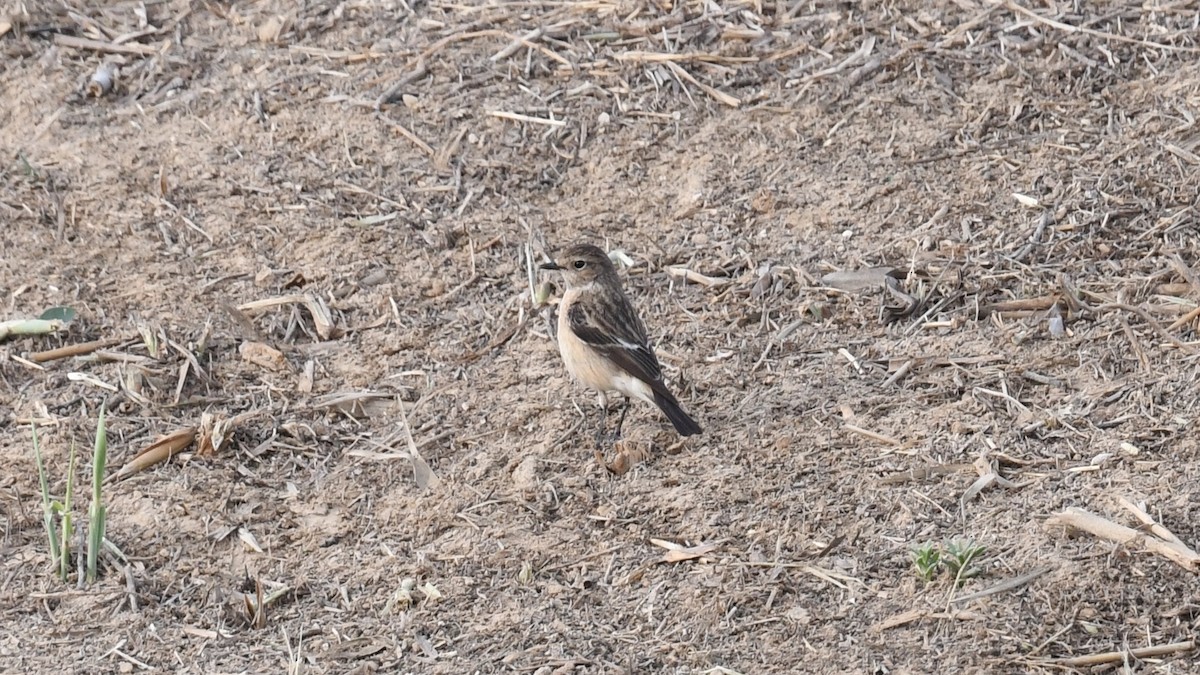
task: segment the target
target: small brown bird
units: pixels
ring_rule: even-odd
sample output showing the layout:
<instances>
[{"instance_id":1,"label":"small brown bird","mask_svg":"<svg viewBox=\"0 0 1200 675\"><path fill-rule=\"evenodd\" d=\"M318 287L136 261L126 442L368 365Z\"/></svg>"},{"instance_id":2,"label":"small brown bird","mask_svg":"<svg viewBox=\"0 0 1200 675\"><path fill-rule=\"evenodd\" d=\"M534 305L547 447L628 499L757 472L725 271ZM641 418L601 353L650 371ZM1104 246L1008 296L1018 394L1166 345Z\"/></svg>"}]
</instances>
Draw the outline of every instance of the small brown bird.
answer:
<instances>
[{"instance_id":1,"label":"small brown bird","mask_svg":"<svg viewBox=\"0 0 1200 675\"><path fill-rule=\"evenodd\" d=\"M603 415L607 414L607 392L616 391L626 398L617 429L618 436L629 406L629 397L655 404L667 417L681 436L700 434L703 429L680 406L678 401L662 381L662 370L648 339L644 325L624 292L621 281L609 257L598 247L588 244L571 246L557 261L541 265L541 269L562 271L566 289L558 308L557 340L567 371L585 386L598 392ZM603 435L604 417L599 432Z\"/></svg>"}]
</instances>

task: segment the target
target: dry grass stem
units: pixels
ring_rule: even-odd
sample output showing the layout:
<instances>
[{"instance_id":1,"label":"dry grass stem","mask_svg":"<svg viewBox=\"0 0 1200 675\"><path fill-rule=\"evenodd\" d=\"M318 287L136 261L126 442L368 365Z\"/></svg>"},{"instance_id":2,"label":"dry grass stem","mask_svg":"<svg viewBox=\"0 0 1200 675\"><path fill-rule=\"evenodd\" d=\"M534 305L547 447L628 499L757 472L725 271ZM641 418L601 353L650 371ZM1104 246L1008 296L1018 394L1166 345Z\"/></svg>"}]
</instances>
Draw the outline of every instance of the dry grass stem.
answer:
<instances>
[{"instance_id":1,"label":"dry grass stem","mask_svg":"<svg viewBox=\"0 0 1200 675\"><path fill-rule=\"evenodd\" d=\"M486 113L494 117L520 122L544 125L555 127L562 127L566 125L566 121L560 120L536 117L508 111L490 110Z\"/></svg>"},{"instance_id":2,"label":"dry grass stem","mask_svg":"<svg viewBox=\"0 0 1200 675\"><path fill-rule=\"evenodd\" d=\"M55 360L85 355L122 343L121 339L105 339L75 344L53 349L29 354L28 358L35 363L43 363Z\"/></svg>"},{"instance_id":3,"label":"dry grass stem","mask_svg":"<svg viewBox=\"0 0 1200 675\"><path fill-rule=\"evenodd\" d=\"M1133 659L1140 660L1192 651L1198 647L1195 640L1188 640L1168 644L1118 651L1104 652L1082 656L1050 660L1049 663L1061 666L1077 668L1124 662Z\"/></svg>"},{"instance_id":4,"label":"dry grass stem","mask_svg":"<svg viewBox=\"0 0 1200 675\"><path fill-rule=\"evenodd\" d=\"M1077 32L1105 39L1132 44L1136 44L1156 49L1193 53L1200 53L1200 49L1170 45L1125 36L1067 24L1041 16L1026 8L1019 5L1011 0L1007 0L1004 6L1015 12L1021 14L1041 23L1061 31L1070 32Z\"/></svg>"},{"instance_id":5,"label":"dry grass stem","mask_svg":"<svg viewBox=\"0 0 1200 675\"><path fill-rule=\"evenodd\" d=\"M1117 497L1117 503L1131 513L1137 520L1150 529L1151 533L1167 542L1186 548L1186 545L1175 535L1157 522L1140 507L1134 504L1124 497Z\"/></svg>"},{"instance_id":6,"label":"dry grass stem","mask_svg":"<svg viewBox=\"0 0 1200 675\"><path fill-rule=\"evenodd\" d=\"M1055 569L1053 566L1043 566L1035 569L1027 573L1005 580L985 589L953 598L952 603L959 604L969 602L981 598L1018 589L1028 584L1039 577Z\"/></svg>"},{"instance_id":7,"label":"dry grass stem","mask_svg":"<svg viewBox=\"0 0 1200 675\"><path fill-rule=\"evenodd\" d=\"M699 284L710 288L723 286L732 283L732 280L723 278L710 277L683 267L677 266L667 267L667 272L673 277L683 279L689 282Z\"/></svg>"},{"instance_id":8,"label":"dry grass stem","mask_svg":"<svg viewBox=\"0 0 1200 675\"><path fill-rule=\"evenodd\" d=\"M842 427L846 430L877 442L896 447L900 447L904 445L902 441L880 433L869 430L853 424L845 423Z\"/></svg>"},{"instance_id":9,"label":"dry grass stem","mask_svg":"<svg viewBox=\"0 0 1200 675\"><path fill-rule=\"evenodd\" d=\"M966 610L937 611L920 609L914 609L896 615L872 625L869 629L872 633L880 633L916 622L932 619L943 620L966 620L979 621L987 618L983 614Z\"/></svg>"},{"instance_id":10,"label":"dry grass stem","mask_svg":"<svg viewBox=\"0 0 1200 675\"><path fill-rule=\"evenodd\" d=\"M616 60L620 62L645 63L693 63L691 62L722 64L735 64L754 63L759 61L758 57L741 57L727 56L711 53L669 53L633 51L616 54Z\"/></svg>"},{"instance_id":11,"label":"dry grass stem","mask_svg":"<svg viewBox=\"0 0 1200 675\"><path fill-rule=\"evenodd\" d=\"M85 50L107 53L149 56L157 55L169 47L169 41L158 47L136 43L129 43L119 44L103 42L95 40L60 34L55 34L53 38L55 44L72 49Z\"/></svg>"},{"instance_id":12,"label":"dry grass stem","mask_svg":"<svg viewBox=\"0 0 1200 675\"><path fill-rule=\"evenodd\" d=\"M664 63L676 76L690 83L718 102L730 107L736 108L740 106L742 102L738 98L720 91L695 79L692 75L674 61L669 60Z\"/></svg>"},{"instance_id":13,"label":"dry grass stem","mask_svg":"<svg viewBox=\"0 0 1200 675\"><path fill-rule=\"evenodd\" d=\"M1104 539L1127 546L1137 545L1151 552L1162 556L1190 571L1200 571L1200 554L1179 542L1157 538L1108 520L1076 507L1071 507L1053 516L1047 522L1047 526L1063 526L1084 531Z\"/></svg>"}]
</instances>

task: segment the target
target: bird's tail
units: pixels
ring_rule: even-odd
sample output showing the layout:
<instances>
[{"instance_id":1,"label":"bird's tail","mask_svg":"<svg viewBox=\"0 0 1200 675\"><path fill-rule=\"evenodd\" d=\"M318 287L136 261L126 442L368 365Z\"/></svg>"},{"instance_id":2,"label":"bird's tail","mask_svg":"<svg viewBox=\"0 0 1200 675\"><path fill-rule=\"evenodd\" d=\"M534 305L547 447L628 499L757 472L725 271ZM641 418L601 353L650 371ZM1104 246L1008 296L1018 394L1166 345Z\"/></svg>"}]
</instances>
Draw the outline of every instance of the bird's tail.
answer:
<instances>
[{"instance_id":1,"label":"bird's tail","mask_svg":"<svg viewBox=\"0 0 1200 675\"><path fill-rule=\"evenodd\" d=\"M699 434L703 431L699 424L682 409L674 396L664 387L660 388L656 387L654 393L654 401L671 422L678 433L682 436L689 436Z\"/></svg>"}]
</instances>

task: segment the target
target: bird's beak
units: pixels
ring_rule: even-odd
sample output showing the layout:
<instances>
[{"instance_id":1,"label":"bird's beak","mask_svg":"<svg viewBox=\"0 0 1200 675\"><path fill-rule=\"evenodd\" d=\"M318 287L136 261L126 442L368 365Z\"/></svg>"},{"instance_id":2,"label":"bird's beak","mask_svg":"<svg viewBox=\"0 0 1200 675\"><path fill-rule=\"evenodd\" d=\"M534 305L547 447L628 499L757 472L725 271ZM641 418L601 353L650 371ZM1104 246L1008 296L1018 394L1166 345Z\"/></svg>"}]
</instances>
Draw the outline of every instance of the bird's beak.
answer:
<instances>
[{"instance_id":1,"label":"bird's beak","mask_svg":"<svg viewBox=\"0 0 1200 675\"><path fill-rule=\"evenodd\" d=\"M552 261L547 263L540 265L540 269L547 270L556 271L564 269L555 262Z\"/></svg>"}]
</instances>

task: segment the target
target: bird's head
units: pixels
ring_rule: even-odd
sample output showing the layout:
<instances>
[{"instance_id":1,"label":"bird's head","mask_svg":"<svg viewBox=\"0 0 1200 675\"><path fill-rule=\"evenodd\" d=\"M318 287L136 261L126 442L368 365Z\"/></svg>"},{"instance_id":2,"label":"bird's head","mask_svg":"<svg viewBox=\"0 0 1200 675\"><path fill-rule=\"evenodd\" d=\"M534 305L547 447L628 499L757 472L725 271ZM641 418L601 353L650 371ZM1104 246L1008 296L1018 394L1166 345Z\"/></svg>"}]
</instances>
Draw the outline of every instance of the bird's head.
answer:
<instances>
[{"instance_id":1,"label":"bird's head","mask_svg":"<svg viewBox=\"0 0 1200 675\"><path fill-rule=\"evenodd\" d=\"M562 272L567 289L579 288L589 284L600 278L616 274L615 269L608 255L600 248L590 244L577 244L567 249L562 255L551 262L541 265L541 269Z\"/></svg>"}]
</instances>

